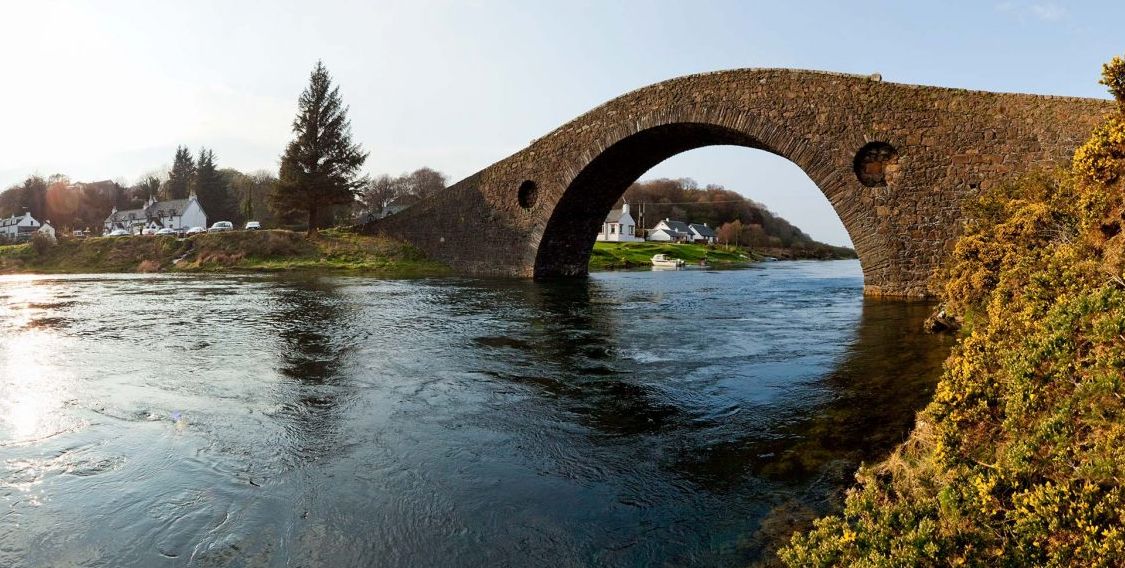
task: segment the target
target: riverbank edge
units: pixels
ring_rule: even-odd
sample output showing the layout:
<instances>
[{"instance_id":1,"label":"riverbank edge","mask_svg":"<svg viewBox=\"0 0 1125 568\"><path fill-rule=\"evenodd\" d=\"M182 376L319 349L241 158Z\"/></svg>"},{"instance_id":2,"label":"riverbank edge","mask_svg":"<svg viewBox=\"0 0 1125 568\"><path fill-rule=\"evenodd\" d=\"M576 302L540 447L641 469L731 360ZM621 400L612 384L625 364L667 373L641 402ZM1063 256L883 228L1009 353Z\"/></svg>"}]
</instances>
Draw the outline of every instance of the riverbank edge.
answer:
<instances>
[{"instance_id":1,"label":"riverbank edge","mask_svg":"<svg viewBox=\"0 0 1125 568\"><path fill-rule=\"evenodd\" d=\"M684 260L687 265L704 266L721 269L743 268L758 262L770 260L841 260L858 258L853 254L829 254L797 248L774 248L757 250L727 245L648 242L628 243L596 242L592 250L589 267L591 272L650 268L652 255L660 254Z\"/></svg>"},{"instance_id":2,"label":"riverbank edge","mask_svg":"<svg viewBox=\"0 0 1125 568\"><path fill-rule=\"evenodd\" d=\"M269 230L265 231L244 231L196 235L181 239L169 236L139 236L115 238L63 239L54 244L38 242L0 246L0 274L179 273L324 273L366 275L387 278L412 278L450 276L454 273L447 265L428 259L419 249L407 243L380 236L366 236L338 230L326 230L311 238L293 231Z\"/></svg>"},{"instance_id":3,"label":"riverbank edge","mask_svg":"<svg viewBox=\"0 0 1125 568\"><path fill-rule=\"evenodd\" d=\"M56 243L38 242L0 246L0 274L181 273L341 273L389 278L414 278L452 276L455 272L447 265L429 259L414 245L386 237L361 235L331 228L310 239L302 233L282 230L243 231L196 235L181 239L169 236L137 236L116 238L62 239ZM842 255L807 254L799 249L772 249L756 251L739 247L683 243L610 243L598 242L591 253L590 272L649 269L653 254L663 254L684 260L688 265L720 269L740 269L765 260L815 259L828 260L855 258Z\"/></svg>"}]
</instances>

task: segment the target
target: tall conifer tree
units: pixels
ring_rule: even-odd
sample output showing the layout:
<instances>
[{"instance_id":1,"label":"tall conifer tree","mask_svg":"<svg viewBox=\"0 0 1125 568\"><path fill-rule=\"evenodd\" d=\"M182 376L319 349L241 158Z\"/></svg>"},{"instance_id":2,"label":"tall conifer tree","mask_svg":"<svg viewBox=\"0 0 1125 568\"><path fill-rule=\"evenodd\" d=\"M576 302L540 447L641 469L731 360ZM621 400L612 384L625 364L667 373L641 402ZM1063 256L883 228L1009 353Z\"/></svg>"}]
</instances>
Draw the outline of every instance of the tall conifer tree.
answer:
<instances>
[{"instance_id":1,"label":"tall conifer tree","mask_svg":"<svg viewBox=\"0 0 1125 568\"><path fill-rule=\"evenodd\" d=\"M172 167L169 173L169 178L165 185L165 198L170 199L182 199L188 197L192 181L195 174L196 166L188 148L178 145Z\"/></svg>"},{"instance_id":2,"label":"tall conifer tree","mask_svg":"<svg viewBox=\"0 0 1125 568\"><path fill-rule=\"evenodd\" d=\"M195 192L200 204L209 218L216 221L223 220L228 221L234 219L235 209L232 198L227 186L227 181L217 168L213 150L201 148L197 162L195 174L192 181L191 187Z\"/></svg>"},{"instance_id":3,"label":"tall conifer tree","mask_svg":"<svg viewBox=\"0 0 1125 568\"><path fill-rule=\"evenodd\" d=\"M272 203L281 212L303 212L307 214L309 236L316 232L320 213L332 205L351 204L367 180L358 173L368 155L359 144L352 143L348 110L341 100L338 87L333 87L330 74L319 60L311 75L309 84L299 98L297 116L292 124L295 137L288 145L282 157L277 188L272 196Z\"/></svg>"}]
</instances>

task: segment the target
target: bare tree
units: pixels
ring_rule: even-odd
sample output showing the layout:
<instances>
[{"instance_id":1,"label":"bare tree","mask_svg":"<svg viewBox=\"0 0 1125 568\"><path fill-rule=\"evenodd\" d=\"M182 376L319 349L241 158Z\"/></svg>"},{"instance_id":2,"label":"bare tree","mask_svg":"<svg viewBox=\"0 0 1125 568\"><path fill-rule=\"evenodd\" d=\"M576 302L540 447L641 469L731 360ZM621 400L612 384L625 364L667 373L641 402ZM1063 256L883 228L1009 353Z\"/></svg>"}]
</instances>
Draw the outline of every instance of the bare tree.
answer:
<instances>
[{"instance_id":1,"label":"bare tree","mask_svg":"<svg viewBox=\"0 0 1125 568\"><path fill-rule=\"evenodd\" d=\"M425 198L439 193L445 189L447 181L445 175L435 170L428 167L423 167L406 176L408 181L410 193Z\"/></svg>"},{"instance_id":2,"label":"bare tree","mask_svg":"<svg viewBox=\"0 0 1125 568\"><path fill-rule=\"evenodd\" d=\"M361 203L371 212L381 212L397 198L410 192L407 176L392 177L384 174L370 180L359 196Z\"/></svg>"}]
</instances>

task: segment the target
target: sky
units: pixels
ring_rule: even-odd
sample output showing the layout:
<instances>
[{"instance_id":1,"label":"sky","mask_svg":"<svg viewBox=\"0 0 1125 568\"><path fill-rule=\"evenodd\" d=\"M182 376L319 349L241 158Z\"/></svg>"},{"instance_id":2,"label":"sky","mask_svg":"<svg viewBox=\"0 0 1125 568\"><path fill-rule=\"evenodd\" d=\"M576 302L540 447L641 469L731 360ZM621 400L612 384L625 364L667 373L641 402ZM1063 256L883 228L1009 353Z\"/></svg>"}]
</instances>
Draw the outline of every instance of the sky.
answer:
<instances>
[{"instance_id":1,"label":"sky","mask_svg":"<svg viewBox=\"0 0 1125 568\"><path fill-rule=\"evenodd\" d=\"M318 58L329 68L350 111L354 139L368 150L367 172L397 174L428 165L457 181L525 147L529 142L603 102L638 87L689 73L748 67L779 67L882 74L885 81L1000 91L1109 98L1097 81L1102 63L1125 50L1120 24L1125 18L1125 2L1070 2L1033 0L924 2L573 0L238 1L0 0L0 189L22 181L28 174L65 174L77 182L116 179L130 184L150 172L169 168L176 145L213 148L220 167L276 170L296 111L296 102ZM682 177L723 185L765 204L821 241L845 245L851 242L827 200L797 166L781 158L746 148L708 147L672 157L641 178Z\"/></svg>"}]
</instances>

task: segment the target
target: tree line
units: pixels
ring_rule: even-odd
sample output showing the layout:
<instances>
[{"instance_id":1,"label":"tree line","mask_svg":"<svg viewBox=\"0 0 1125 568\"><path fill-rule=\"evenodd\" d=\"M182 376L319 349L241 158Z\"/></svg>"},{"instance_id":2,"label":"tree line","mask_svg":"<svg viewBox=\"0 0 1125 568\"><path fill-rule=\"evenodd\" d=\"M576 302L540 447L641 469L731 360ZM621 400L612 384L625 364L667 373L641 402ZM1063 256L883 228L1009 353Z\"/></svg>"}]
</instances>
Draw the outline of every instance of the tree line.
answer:
<instances>
[{"instance_id":1,"label":"tree line","mask_svg":"<svg viewBox=\"0 0 1125 568\"><path fill-rule=\"evenodd\" d=\"M309 84L298 99L298 111L292 125L293 137L282 154L277 175L265 170L246 173L230 168L219 168L214 150L202 147L195 156L186 146L177 146L170 169L147 173L131 186L120 180L75 184L63 173L44 178L34 174L0 193L0 218L25 212L62 230L85 229L100 230L112 209L125 210L142 208L149 198L160 200L184 199L194 192L210 220L228 220L238 225L252 219L273 227L303 228L312 233L322 226L352 223L362 212L380 212L395 201L405 203L439 192L446 187L446 175L426 167L399 176L381 175L373 178L360 172L369 154L352 141L348 111L323 62L318 62L310 75Z\"/></svg>"},{"instance_id":2,"label":"tree line","mask_svg":"<svg viewBox=\"0 0 1125 568\"><path fill-rule=\"evenodd\" d=\"M764 205L720 185L712 184L701 187L691 178L659 179L634 183L625 192L621 201L631 203L631 214L641 227L647 229L666 218L694 223L705 223L715 229L719 243L759 248L813 248L824 247L831 250L849 250L842 247L835 247L816 241L797 227L771 211ZM639 218L643 210L643 219Z\"/></svg>"},{"instance_id":3,"label":"tree line","mask_svg":"<svg viewBox=\"0 0 1125 568\"><path fill-rule=\"evenodd\" d=\"M361 171L369 155L352 137L348 110L326 67L318 60L298 101L298 110L292 125L293 137L282 154L277 175L264 170L248 173L218 166L215 151L203 147L194 156L186 146L178 146L168 171L148 173L130 187L118 181L73 184L65 175L31 176L0 194L0 217L30 211L38 220L47 220L64 230L84 228L99 230L111 210L139 209L151 197L163 200L183 199L194 192L211 221L226 220L238 224L254 219L269 227L306 228L311 235L321 226L353 223L360 214L380 216L392 204L404 206L444 190L448 181L442 173L427 167L397 176L380 175L373 178ZM719 239L725 243L751 246L784 248L824 246L764 206L716 184L700 187L691 179L660 179L632 184L622 198L633 204L644 204L641 222L647 229L665 217L716 226Z\"/></svg>"}]
</instances>

